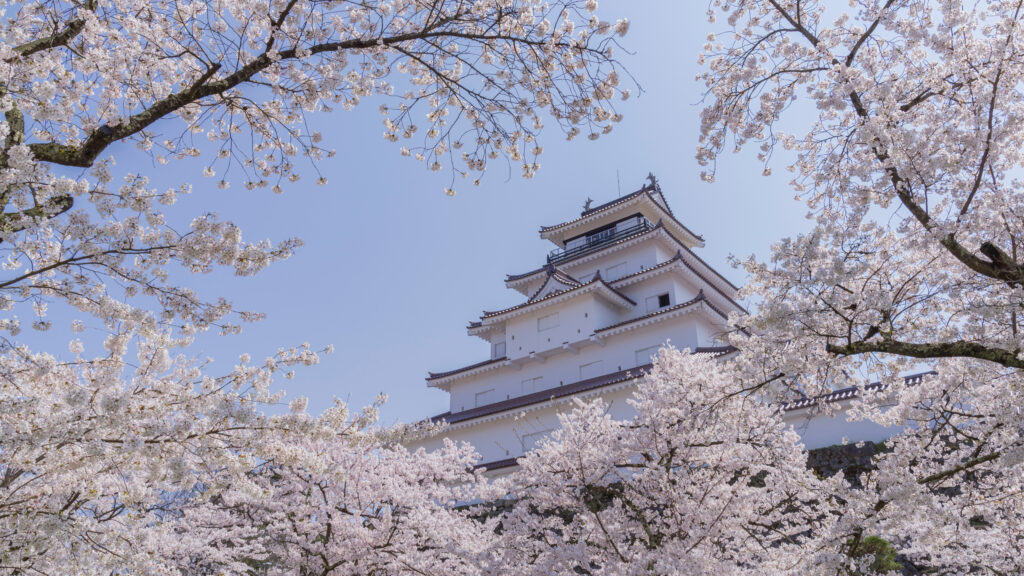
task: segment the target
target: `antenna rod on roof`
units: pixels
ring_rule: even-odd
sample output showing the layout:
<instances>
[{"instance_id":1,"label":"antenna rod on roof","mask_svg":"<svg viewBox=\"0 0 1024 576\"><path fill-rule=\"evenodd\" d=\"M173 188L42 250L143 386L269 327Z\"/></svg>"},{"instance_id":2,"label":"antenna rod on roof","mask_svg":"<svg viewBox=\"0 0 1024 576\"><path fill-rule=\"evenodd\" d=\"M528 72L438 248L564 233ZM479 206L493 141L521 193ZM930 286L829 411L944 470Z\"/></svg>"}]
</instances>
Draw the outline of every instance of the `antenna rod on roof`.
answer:
<instances>
[{"instance_id":1,"label":"antenna rod on roof","mask_svg":"<svg viewBox=\"0 0 1024 576\"><path fill-rule=\"evenodd\" d=\"M619 168L616 169L617 178L618 194L620 198L621 196L621 180L619 172Z\"/></svg>"}]
</instances>

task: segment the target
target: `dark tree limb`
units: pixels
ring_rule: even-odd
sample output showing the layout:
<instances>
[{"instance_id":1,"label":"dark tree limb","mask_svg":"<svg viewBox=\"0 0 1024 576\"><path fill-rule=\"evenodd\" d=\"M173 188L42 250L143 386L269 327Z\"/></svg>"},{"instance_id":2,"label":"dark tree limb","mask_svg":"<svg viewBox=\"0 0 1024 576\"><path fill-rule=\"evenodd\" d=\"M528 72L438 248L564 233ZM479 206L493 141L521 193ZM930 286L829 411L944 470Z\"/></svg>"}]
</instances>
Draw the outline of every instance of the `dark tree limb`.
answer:
<instances>
[{"instance_id":1,"label":"dark tree limb","mask_svg":"<svg viewBox=\"0 0 1024 576\"><path fill-rule=\"evenodd\" d=\"M82 32L85 26L85 19L76 19L67 23L63 29L49 36L33 40L12 48L19 57L31 56L30 55L60 46L65 46ZM84 4L87 10L94 10L96 6L95 0L90 0ZM6 61L10 62L15 58L11 58Z\"/></svg>"},{"instance_id":2,"label":"dark tree limb","mask_svg":"<svg viewBox=\"0 0 1024 576\"><path fill-rule=\"evenodd\" d=\"M994 258L989 262L979 257L956 239L952 233L940 238L940 244L954 257L974 272L1010 284L1024 284L1024 266L1012 260L990 242L983 243L982 249L984 254L984 245L990 246L1004 257ZM930 231L936 227L936 223L928 213L915 199L910 184L889 161L891 156L876 142L871 149L877 161L882 165L899 200L925 229ZM779 14L784 19L813 46L818 46L820 42L817 36L794 17L776 0L768 1ZM852 90L848 96L857 115L866 121L871 117L870 112L857 91ZM867 39L866 34L858 40L857 48ZM832 64L841 64L833 57ZM850 56L854 56L857 51L852 51ZM1022 6L1018 3L1018 14Z\"/></svg>"},{"instance_id":3,"label":"dark tree limb","mask_svg":"<svg viewBox=\"0 0 1024 576\"><path fill-rule=\"evenodd\" d=\"M923 359L963 357L990 361L1009 368L1024 369L1024 363L1015 352L971 342L957 341L942 343L911 343L888 339L875 342L854 342L844 345L826 344L826 352L842 356L847 356L870 353L884 353Z\"/></svg>"},{"instance_id":4,"label":"dark tree limb","mask_svg":"<svg viewBox=\"0 0 1024 576\"><path fill-rule=\"evenodd\" d=\"M105 125L90 133L83 143L76 146L54 143L32 143L29 147L37 160L66 166L90 167L100 153L111 144L140 132L155 122L189 105L205 98L221 94L248 81L277 62L297 59L300 50L294 48L280 51L272 58L269 52L264 52L234 72L217 80L210 80L219 70L220 64L214 64L189 86L154 103L146 109L129 117L115 126ZM539 45L543 43L497 34L469 34L451 30L439 30L435 28L388 37L356 39L318 44L307 49L310 54L317 54L348 50L355 51L437 38L463 38L483 41L494 40L507 40ZM440 26L446 24L446 20L436 24Z\"/></svg>"}]
</instances>

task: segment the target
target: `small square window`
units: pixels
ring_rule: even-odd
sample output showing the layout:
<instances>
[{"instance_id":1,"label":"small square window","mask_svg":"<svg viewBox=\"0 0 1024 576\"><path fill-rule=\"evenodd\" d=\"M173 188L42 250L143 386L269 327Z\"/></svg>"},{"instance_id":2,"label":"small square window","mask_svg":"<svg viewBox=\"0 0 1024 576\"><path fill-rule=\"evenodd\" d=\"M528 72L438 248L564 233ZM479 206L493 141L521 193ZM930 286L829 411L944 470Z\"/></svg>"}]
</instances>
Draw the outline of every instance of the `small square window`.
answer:
<instances>
[{"instance_id":1,"label":"small square window","mask_svg":"<svg viewBox=\"0 0 1024 576\"><path fill-rule=\"evenodd\" d=\"M609 281L613 281L618 279L626 275L626 262L622 262L606 269L604 276L605 280Z\"/></svg>"},{"instance_id":2,"label":"small square window","mask_svg":"<svg viewBox=\"0 0 1024 576\"><path fill-rule=\"evenodd\" d=\"M475 403L476 407L487 405L495 402L495 389L489 389L484 391L476 393L475 398Z\"/></svg>"},{"instance_id":3,"label":"small square window","mask_svg":"<svg viewBox=\"0 0 1024 576\"><path fill-rule=\"evenodd\" d=\"M670 295L667 293L646 298L646 308L648 313L656 311L669 306L671 302Z\"/></svg>"},{"instance_id":4,"label":"small square window","mask_svg":"<svg viewBox=\"0 0 1024 576\"><path fill-rule=\"evenodd\" d=\"M538 327L538 331L548 330L559 326L559 314L557 312L541 317L537 319Z\"/></svg>"}]
</instances>

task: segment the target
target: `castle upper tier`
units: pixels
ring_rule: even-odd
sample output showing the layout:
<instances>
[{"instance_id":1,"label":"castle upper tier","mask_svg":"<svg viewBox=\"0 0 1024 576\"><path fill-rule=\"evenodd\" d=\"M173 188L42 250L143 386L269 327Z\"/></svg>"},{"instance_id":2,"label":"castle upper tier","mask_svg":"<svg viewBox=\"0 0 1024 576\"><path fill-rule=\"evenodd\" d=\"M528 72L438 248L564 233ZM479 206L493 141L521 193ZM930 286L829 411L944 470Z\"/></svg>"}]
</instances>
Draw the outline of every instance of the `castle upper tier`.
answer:
<instances>
[{"instance_id":1,"label":"castle upper tier","mask_svg":"<svg viewBox=\"0 0 1024 576\"><path fill-rule=\"evenodd\" d=\"M473 442L489 471L508 467L558 425L557 413L571 407L571 398L602 396L614 418L628 418L632 413L627 401L639 376L650 367L652 356L669 340L675 347L722 358L736 352L721 341L730 312L745 313L735 299L737 288L694 253L705 242L675 217L653 175L642 189L599 206L586 205L578 218L539 230L541 237L555 244L544 265L528 272L506 276L505 285L526 297L520 305L485 313L468 325L468 333L489 342L490 357L474 364L449 371L428 374L428 385L449 393L450 410L432 418L449 424L442 437ZM847 431L827 422L817 423L799 406L787 412L809 446L837 443ZM437 447L441 436L416 442L416 446ZM879 435L864 432L860 440Z\"/></svg>"}]
</instances>

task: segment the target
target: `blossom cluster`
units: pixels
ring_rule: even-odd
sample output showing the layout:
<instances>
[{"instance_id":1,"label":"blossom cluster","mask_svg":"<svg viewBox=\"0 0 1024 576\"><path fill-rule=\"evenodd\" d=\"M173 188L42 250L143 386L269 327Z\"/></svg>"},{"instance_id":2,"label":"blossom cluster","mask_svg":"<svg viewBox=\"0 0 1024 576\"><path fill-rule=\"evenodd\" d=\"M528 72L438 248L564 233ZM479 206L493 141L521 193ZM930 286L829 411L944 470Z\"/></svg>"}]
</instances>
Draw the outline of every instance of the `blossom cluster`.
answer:
<instances>
[{"instance_id":1,"label":"blossom cluster","mask_svg":"<svg viewBox=\"0 0 1024 576\"><path fill-rule=\"evenodd\" d=\"M810 232L775 244L770 261L743 260L750 279L743 295L760 304L751 316L734 319L732 343L744 350L742 372L762 397L777 400L796 394L812 395L880 377L888 386L887 411L870 394L857 402L850 416L909 426L877 460L877 474L865 479L866 490L845 509L851 539L864 529L898 543L907 560L946 573L1018 573L1021 462L1024 428L1020 394L1024 386L1024 243L1024 201L1018 174L1024 163L1024 133L1019 122L1024 93L1020 4L996 0L971 3L862 1L845 10L827 2L715 0L708 10L709 21L724 17L724 32L709 36L702 57L706 96L698 158L712 180L718 154L754 144L766 174L782 158L815 226ZM897 375L923 365L939 373L928 386L906 387Z\"/></svg>"}]
</instances>

